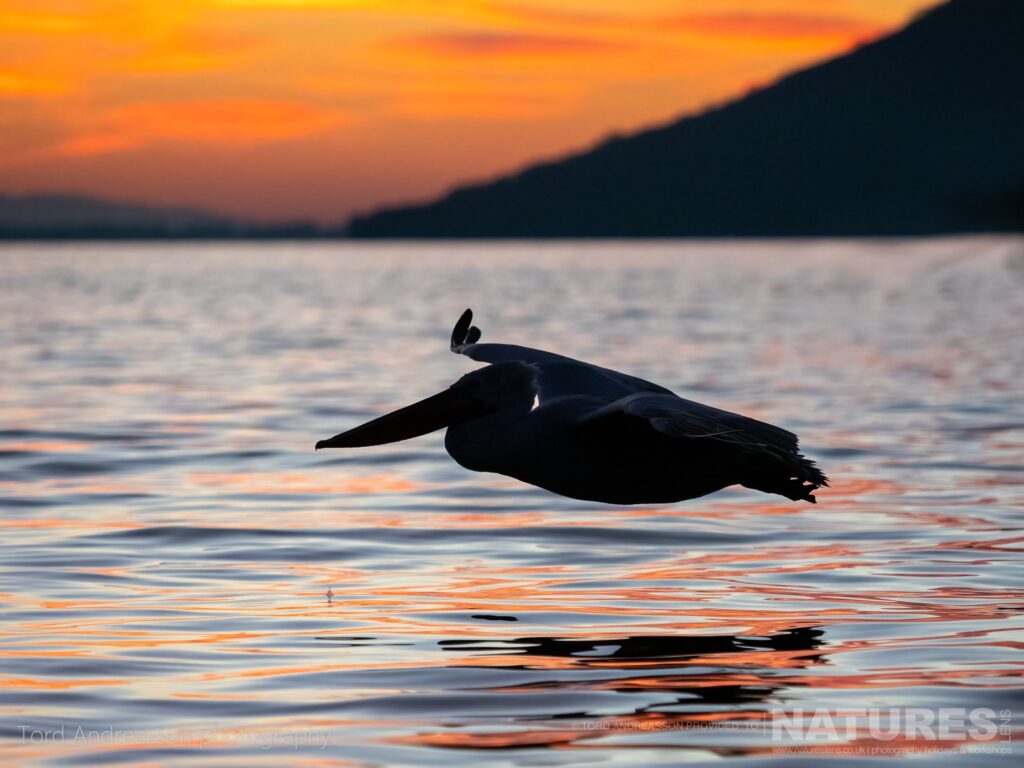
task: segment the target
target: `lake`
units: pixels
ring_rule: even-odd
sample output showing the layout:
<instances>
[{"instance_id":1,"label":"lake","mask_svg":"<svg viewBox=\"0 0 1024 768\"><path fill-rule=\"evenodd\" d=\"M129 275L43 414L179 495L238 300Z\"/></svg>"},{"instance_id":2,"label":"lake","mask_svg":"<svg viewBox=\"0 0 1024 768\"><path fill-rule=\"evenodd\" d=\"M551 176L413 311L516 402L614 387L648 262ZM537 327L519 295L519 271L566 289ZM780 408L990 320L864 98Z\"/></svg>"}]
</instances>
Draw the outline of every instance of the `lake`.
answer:
<instances>
[{"instance_id":1,"label":"lake","mask_svg":"<svg viewBox=\"0 0 1024 768\"><path fill-rule=\"evenodd\" d=\"M921 765L1018 763L1020 756L1024 630L1024 239L966 237L945 239L736 242L10 244L0 247L0 510L4 535L0 568L0 747L5 765L340 765L639 766L726 761L740 767L916 754ZM313 452L314 442L439 390L478 364L448 351L450 329L464 308L473 307L484 339L545 348L651 379L687 397L791 428L833 481L812 506L737 488L676 505L616 507L564 499L501 476L467 472L443 452L443 433L381 448Z\"/></svg>"}]
</instances>

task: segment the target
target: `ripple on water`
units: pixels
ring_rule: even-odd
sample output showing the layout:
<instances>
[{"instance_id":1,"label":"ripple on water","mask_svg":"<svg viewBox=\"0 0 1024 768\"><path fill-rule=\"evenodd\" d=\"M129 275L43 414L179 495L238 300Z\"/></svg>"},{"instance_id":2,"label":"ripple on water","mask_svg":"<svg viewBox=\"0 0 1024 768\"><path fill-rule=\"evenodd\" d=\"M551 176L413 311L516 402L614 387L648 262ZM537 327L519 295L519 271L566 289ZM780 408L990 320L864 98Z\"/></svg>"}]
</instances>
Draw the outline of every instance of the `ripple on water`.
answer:
<instances>
[{"instance_id":1,"label":"ripple on water","mask_svg":"<svg viewBox=\"0 0 1024 768\"><path fill-rule=\"evenodd\" d=\"M4 764L415 765L648 765L725 759L747 766L856 761L902 749L933 765L981 759L1017 764L1003 740L926 740L898 721L887 740L860 721L826 744L780 741L769 728L772 712L921 707L1019 709L1024 601L1020 510L1024 505L1024 349L1016 341L1024 310L1015 240L965 239L891 242L354 245L322 244L7 246L0 292L6 376L0 410L0 499L5 537L0 573L0 706ZM466 473L444 454L441 436L360 452L313 452L314 441L446 386L473 364L447 353L448 326L472 302L488 338L542 345L660 381L701 399L800 431L805 449L836 480L813 507L735 489L671 507L621 508L562 499L498 476ZM1004 725L1019 742L1016 715Z\"/></svg>"}]
</instances>

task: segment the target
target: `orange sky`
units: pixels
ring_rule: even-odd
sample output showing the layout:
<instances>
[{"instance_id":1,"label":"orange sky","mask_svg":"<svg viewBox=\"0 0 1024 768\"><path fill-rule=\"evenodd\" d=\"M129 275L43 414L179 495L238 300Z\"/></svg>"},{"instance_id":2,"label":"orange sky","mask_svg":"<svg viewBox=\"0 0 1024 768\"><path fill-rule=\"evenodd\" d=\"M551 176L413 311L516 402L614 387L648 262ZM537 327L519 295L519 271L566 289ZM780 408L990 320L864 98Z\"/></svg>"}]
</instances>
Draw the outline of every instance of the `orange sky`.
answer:
<instances>
[{"instance_id":1,"label":"orange sky","mask_svg":"<svg viewBox=\"0 0 1024 768\"><path fill-rule=\"evenodd\" d=\"M729 98L796 67L830 56L900 25L933 0L363 0L0 0L0 192L70 191L163 204L189 204L256 219L312 218L336 222L383 203L423 199L469 179L485 178L592 143L612 132L629 131Z\"/></svg>"}]
</instances>

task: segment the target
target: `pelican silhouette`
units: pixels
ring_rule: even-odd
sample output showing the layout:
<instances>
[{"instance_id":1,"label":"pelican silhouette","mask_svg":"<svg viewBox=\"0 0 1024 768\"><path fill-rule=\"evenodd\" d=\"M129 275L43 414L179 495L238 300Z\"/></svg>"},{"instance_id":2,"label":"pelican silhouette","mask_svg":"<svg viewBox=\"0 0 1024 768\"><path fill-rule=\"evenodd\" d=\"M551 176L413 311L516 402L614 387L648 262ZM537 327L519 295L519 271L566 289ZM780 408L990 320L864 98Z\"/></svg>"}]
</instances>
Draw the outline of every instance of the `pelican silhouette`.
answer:
<instances>
[{"instance_id":1,"label":"pelican silhouette","mask_svg":"<svg viewBox=\"0 0 1024 768\"><path fill-rule=\"evenodd\" d=\"M316 443L316 449L366 447L405 440L447 427L445 446L450 455L466 469L503 474L570 498L616 504L668 503L699 497L734 484L796 500L815 502L814 490L829 484L824 473L798 451L798 436L779 427L678 397L672 391L639 378L541 350L505 344L478 343L482 332L472 324L472 312L467 308L453 329L451 351L491 365L470 372L441 393Z\"/></svg>"}]
</instances>

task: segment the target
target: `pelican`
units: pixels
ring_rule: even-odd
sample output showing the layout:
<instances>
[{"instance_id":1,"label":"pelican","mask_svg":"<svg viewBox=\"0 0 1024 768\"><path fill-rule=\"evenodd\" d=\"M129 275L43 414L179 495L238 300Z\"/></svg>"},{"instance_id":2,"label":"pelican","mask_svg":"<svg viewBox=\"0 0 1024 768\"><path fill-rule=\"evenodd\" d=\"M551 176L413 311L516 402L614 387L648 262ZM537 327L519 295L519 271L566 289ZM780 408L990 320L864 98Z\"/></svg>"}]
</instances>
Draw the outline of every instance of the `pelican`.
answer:
<instances>
[{"instance_id":1,"label":"pelican","mask_svg":"<svg viewBox=\"0 0 1024 768\"><path fill-rule=\"evenodd\" d=\"M314 448L358 448L402 441L446 427L445 447L453 459L468 470L503 474L570 498L614 504L670 503L700 497L734 484L815 504L814 490L829 484L823 472L799 452L796 434L757 420L681 398L668 389L642 379L549 352L509 344L479 343L482 331L472 324L472 311L467 308L455 326L451 338L451 351L488 364L467 374L440 393L319 442Z\"/></svg>"}]
</instances>

